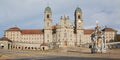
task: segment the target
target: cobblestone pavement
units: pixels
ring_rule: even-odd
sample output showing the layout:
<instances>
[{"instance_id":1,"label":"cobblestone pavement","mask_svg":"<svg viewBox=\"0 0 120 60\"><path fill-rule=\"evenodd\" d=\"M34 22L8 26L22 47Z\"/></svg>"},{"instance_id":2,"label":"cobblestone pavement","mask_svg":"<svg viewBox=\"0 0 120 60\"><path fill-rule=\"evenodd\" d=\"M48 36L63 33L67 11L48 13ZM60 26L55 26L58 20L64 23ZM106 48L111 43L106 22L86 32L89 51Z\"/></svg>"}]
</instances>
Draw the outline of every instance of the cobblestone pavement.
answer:
<instances>
[{"instance_id":1,"label":"cobblestone pavement","mask_svg":"<svg viewBox=\"0 0 120 60\"><path fill-rule=\"evenodd\" d=\"M108 52L103 54L98 53L96 54L91 54L89 49L85 48L79 48L73 49L75 48L70 48L64 49L66 48L60 48L62 49L57 49L46 51L25 51L11 50L0 50L0 60L3 59L1 60L5 59L9 60L7 59L12 60L19 60L17 59L22 60L89 60L87 59L92 60L120 60L120 56L119 58L120 54L120 51L119 53L120 49L116 49L108 50Z\"/></svg>"}]
</instances>

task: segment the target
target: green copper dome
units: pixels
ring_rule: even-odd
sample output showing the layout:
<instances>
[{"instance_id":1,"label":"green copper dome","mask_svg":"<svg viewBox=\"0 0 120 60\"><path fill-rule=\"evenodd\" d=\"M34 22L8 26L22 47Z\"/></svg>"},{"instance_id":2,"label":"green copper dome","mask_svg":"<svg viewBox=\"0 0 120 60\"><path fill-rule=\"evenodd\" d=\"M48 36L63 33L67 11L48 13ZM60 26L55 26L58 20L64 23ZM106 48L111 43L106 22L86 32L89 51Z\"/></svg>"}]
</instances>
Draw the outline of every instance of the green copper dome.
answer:
<instances>
[{"instance_id":1,"label":"green copper dome","mask_svg":"<svg viewBox=\"0 0 120 60\"><path fill-rule=\"evenodd\" d=\"M75 11L78 12L82 12L81 8L77 7Z\"/></svg>"},{"instance_id":2,"label":"green copper dome","mask_svg":"<svg viewBox=\"0 0 120 60\"><path fill-rule=\"evenodd\" d=\"M51 8L49 6L45 8L45 12L47 12L51 13Z\"/></svg>"}]
</instances>

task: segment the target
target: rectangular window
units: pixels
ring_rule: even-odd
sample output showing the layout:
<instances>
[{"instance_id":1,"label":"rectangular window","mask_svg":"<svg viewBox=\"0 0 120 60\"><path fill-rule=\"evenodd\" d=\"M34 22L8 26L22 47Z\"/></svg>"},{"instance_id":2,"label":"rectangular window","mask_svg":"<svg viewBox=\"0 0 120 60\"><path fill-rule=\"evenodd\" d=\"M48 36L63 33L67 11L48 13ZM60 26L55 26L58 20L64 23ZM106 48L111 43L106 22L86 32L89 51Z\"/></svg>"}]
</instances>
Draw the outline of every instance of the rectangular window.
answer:
<instances>
[{"instance_id":1,"label":"rectangular window","mask_svg":"<svg viewBox=\"0 0 120 60\"><path fill-rule=\"evenodd\" d=\"M60 38L60 33L59 36Z\"/></svg>"},{"instance_id":2,"label":"rectangular window","mask_svg":"<svg viewBox=\"0 0 120 60\"><path fill-rule=\"evenodd\" d=\"M67 35L68 34L64 33L64 37L67 37Z\"/></svg>"},{"instance_id":3,"label":"rectangular window","mask_svg":"<svg viewBox=\"0 0 120 60\"><path fill-rule=\"evenodd\" d=\"M47 34L47 38L49 38L49 34Z\"/></svg>"}]
</instances>

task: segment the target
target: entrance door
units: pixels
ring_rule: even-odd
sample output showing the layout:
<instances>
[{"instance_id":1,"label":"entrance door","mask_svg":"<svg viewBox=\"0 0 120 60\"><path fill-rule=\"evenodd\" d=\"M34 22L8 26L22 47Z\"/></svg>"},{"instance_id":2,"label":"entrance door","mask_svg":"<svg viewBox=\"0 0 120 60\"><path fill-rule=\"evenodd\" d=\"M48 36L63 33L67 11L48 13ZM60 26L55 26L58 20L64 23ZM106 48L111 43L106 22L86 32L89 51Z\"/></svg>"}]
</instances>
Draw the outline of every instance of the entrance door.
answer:
<instances>
[{"instance_id":1,"label":"entrance door","mask_svg":"<svg viewBox=\"0 0 120 60\"><path fill-rule=\"evenodd\" d=\"M67 46L67 41L65 41L64 44L64 46Z\"/></svg>"}]
</instances>

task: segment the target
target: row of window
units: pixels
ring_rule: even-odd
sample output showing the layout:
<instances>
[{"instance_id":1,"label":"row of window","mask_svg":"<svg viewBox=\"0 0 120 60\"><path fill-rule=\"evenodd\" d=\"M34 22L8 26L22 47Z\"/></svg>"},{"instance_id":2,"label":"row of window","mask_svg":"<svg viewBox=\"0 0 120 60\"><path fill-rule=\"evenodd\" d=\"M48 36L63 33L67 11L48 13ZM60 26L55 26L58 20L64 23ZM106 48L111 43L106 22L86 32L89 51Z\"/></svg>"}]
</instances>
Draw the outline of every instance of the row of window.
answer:
<instances>
[{"instance_id":1,"label":"row of window","mask_svg":"<svg viewBox=\"0 0 120 60\"><path fill-rule=\"evenodd\" d=\"M65 30L62 31L62 30L58 31L55 32L69 32L73 33L73 31Z\"/></svg>"},{"instance_id":2,"label":"row of window","mask_svg":"<svg viewBox=\"0 0 120 60\"><path fill-rule=\"evenodd\" d=\"M33 44L41 44L39 43L43 41L42 40L40 41L15 41L13 42L22 43Z\"/></svg>"},{"instance_id":3,"label":"row of window","mask_svg":"<svg viewBox=\"0 0 120 60\"><path fill-rule=\"evenodd\" d=\"M69 39L67 39L63 38L63 39L58 39L59 43L60 41L61 40L62 40L65 41L63 40L67 41L65 40L69 41ZM76 39L70 39L70 41L74 41Z\"/></svg>"},{"instance_id":4,"label":"row of window","mask_svg":"<svg viewBox=\"0 0 120 60\"><path fill-rule=\"evenodd\" d=\"M6 33L7 36L20 36L18 35L25 36L37 36L40 37L38 36L43 36L43 34L31 34L23 35L16 33Z\"/></svg>"},{"instance_id":5,"label":"row of window","mask_svg":"<svg viewBox=\"0 0 120 60\"><path fill-rule=\"evenodd\" d=\"M22 38L20 39L29 40L35 40L44 39L42 38Z\"/></svg>"},{"instance_id":6,"label":"row of window","mask_svg":"<svg viewBox=\"0 0 120 60\"><path fill-rule=\"evenodd\" d=\"M64 37L67 37L67 33L64 33ZM72 33L71 35L70 33L70 37L73 37ZM58 37L61 37L61 34L59 34Z\"/></svg>"},{"instance_id":7,"label":"row of window","mask_svg":"<svg viewBox=\"0 0 120 60\"><path fill-rule=\"evenodd\" d=\"M35 47L23 47L17 46L13 46L13 48L20 49L31 49L36 50L41 48Z\"/></svg>"}]
</instances>

